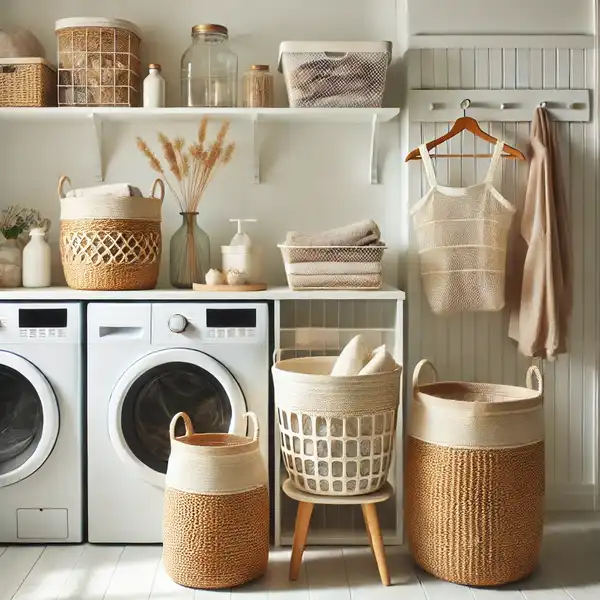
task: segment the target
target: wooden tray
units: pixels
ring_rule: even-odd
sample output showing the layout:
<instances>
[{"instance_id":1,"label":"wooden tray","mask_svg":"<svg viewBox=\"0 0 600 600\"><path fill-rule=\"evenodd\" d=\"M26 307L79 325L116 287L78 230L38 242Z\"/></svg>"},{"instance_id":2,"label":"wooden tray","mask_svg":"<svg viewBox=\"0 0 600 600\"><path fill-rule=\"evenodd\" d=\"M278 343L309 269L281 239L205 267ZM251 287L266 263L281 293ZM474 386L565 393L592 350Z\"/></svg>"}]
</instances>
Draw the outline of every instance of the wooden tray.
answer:
<instances>
[{"instance_id":1,"label":"wooden tray","mask_svg":"<svg viewBox=\"0 0 600 600\"><path fill-rule=\"evenodd\" d=\"M267 285L263 283L236 285L212 285L193 283L193 291L218 292L241 292L262 291L267 289Z\"/></svg>"}]
</instances>

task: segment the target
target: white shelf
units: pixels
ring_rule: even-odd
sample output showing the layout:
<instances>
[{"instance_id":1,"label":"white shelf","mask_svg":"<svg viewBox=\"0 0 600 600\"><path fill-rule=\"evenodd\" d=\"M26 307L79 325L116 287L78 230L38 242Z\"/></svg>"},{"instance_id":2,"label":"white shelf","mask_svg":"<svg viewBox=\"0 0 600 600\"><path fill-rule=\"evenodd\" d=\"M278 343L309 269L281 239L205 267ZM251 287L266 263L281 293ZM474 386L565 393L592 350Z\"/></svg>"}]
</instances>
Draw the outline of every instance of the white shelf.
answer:
<instances>
[{"instance_id":1,"label":"white shelf","mask_svg":"<svg viewBox=\"0 0 600 600\"><path fill-rule=\"evenodd\" d=\"M296 122L309 123L371 123L374 116L381 122L387 122L396 117L401 110L397 108L208 108L196 107L192 108L182 107L152 108L107 107L1 107L0 112L0 119L66 120L87 119L96 116L105 121L172 120L193 120L200 119L204 116L228 119L234 121L252 121L256 118L262 122L292 123Z\"/></svg>"},{"instance_id":2,"label":"white shelf","mask_svg":"<svg viewBox=\"0 0 600 600\"><path fill-rule=\"evenodd\" d=\"M379 183L378 166L378 134L379 124L394 119L401 110L397 108L200 108L175 107L171 108L89 107L2 107L0 111L0 121L30 121L57 122L82 121L89 124L91 133L95 142L96 180L104 181L104 164L102 148L102 127L104 122L167 121L198 121L204 116L248 123L252 126L254 139L253 176L254 183L260 183L260 160L259 125L271 123L370 124L371 132L369 151L369 181L373 184Z\"/></svg>"},{"instance_id":3,"label":"white shelf","mask_svg":"<svg viewBox=\"0 0 600 600\"><path fill-rule=\"evenodd\" d=\"M196 292L191 290L167 289L142 290L138 291L88 291L76 290L66 287L32 288L0 288L0 301L18 301L25 300L34 302L51 300L76 301L115 301L119 300L142 301L192 301L225 300L321 300L329 299L338 300L403 300L405 296L403 292L391 286L384 285L381 290L320 290L294 291L286 287L271 287L264 291L252 292Z\"/></svg>"}]
</instances>

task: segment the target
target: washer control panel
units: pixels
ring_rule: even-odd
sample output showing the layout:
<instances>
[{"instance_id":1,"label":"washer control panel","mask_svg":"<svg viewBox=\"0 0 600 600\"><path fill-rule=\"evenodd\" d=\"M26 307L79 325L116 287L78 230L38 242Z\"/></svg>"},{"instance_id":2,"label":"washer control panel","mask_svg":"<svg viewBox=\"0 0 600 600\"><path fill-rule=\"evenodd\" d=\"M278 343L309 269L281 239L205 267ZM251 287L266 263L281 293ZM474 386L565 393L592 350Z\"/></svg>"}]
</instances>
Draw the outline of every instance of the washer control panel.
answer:
<instances>
[{"instance_id":1,"label":"washer control panel","mask_svg":"<svg viewBox=\"0 0 600 600\"><path fill-rule=\"evenodd\" d=\"M0 309L0 341L18 343L73 341L79 337L78 330L80 318L78 305L53 305L1 304Z\"/></svg>"},{"instance_id":2,"label":"washer control panel","mask_svg":"<svg viewBox=\"0 0 600 600\"><path fill-rule=\"evenodd\" d=\"M180 339L196 340L211 343L255 343L265 341L268 337L268 309L267 305L249 304L217 304L213 303L199 304L176 304L152 304L152 338L155 343L165 343Z\"/></svg>"}]
</instances>

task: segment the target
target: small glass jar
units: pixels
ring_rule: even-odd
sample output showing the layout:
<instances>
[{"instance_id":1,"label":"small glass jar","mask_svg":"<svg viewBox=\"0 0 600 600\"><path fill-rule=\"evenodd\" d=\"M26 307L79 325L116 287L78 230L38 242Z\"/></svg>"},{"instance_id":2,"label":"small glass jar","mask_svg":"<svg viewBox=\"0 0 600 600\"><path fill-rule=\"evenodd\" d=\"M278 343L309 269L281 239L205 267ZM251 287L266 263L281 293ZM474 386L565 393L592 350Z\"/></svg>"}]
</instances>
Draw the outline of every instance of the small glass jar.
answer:
<instances>
[{"instance_id":1,"label":"small glass jar","mask_svg":"<svg viewBox=\"0 0 600 600\"><path fill-rule=\"evenodd\" d=\"M243 99L245 107L274 107L274 83L272 74L269 71L269 65L252 65L249 71L245 73L243 83L244 97Z\"/></svg>"},{"instance_id":2,"label":"small glass jar","mask_svg":"<svg viewBox=\"0 0 600 600\"><path fill-rule=\"evenodd\" d=\"M181 81L182 105L190 107L235 107L237 103L237 90L238 60L236 54L231 51L228 46L228 29L222 25L208 24L203 24L192 27L192 44L184 53L181 64Z\"/></svg>"}]
</instances>

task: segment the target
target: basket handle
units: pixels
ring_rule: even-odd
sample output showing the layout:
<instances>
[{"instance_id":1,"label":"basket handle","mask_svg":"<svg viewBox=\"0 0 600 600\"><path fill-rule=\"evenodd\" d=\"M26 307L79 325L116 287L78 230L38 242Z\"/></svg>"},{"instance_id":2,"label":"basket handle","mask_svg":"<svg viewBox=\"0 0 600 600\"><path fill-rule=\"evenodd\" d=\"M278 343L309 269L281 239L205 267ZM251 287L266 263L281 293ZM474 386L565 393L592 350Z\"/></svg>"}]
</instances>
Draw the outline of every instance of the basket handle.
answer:
<instances>
[{"instance_id":1,"label":"basket handle","mask_svg":"<svg viewBox=\"0 0 600 600\"><path fill-rule=\"evenodd\" d=\"M243 414L243 416L249 420L252 421L254 428L254 434L252 439L253 441L257 441L259 436L259 429L260 431L258 419L255 413L250 411L249 411Z\"/></svg>"},{"instance_id":2,"label":"basket handle","mask_svg":"<svg viewBox=\"0 0 600 600\"><path fill-rule=\"evenodd\" d=\"M179 412L171 420L169 429L170 433L170 439L173 440L175 439L175 428L179 419L182 417L185 425L186 435L187 436L195 434L192 422L190 418L187 414L183 412Z\"/></svg>"},{"instance_id":3,"label":"basket handle","mask_svg":"<svg viewBox=\"0 0 600 600\"><path fill-rule=\"evenodd\" d=\"M154 182L151 191L151 197L154 198L160 199L162 201L164 200L165 192L165 188L164 183L161 178L157 178ZM158 197L155 196L157 185L159 188L160 192L160 196Z\"/></svg>"},{"instance_id":4,"label":"basket handle","mask_svg":"<svg viewBox=\"0 0 600 600\"><path fill-rule=\"evenodd\" d=\"M272 356L272 359L273 365L281 360L282 350L280 349L275 349Z\"/></svg>"},{"instance_id":5,"label":"basket handle","mask_svg":"<svg viewBox=\"0 0 600 600\"><path fill-rule=\"evenodd\" d=\"M526 384L527 388L537 390L541 394L543 394L543 378L540 369L536 365L532 365L527 369L526 380ZM535 375L538 384L536 389L533 386L533 375Z\"/></svg>"},{"instance_id":6,"label":"basket handle","mask_svg":"<svg viewBox=\"0 0 600 600\"><path fill-rule=\"evenodd\" d=\"M57 190L59 199L61 199L65 198L65 195L63 187L65 182L68 182L69 186L72 186L70 178L64 175L60 177Z\"/></svg>"},{"instance_id":7,"label":"basket handle","mask_svg":"<svg viewBox=\"0 0 600 600\"><path fill-rule=\"evenodd\" d=\"M427 365L428 365L433 372L434 378L434 383L437 379L437 372L433 364L427 359L422 359L415 367L413 374L413 381L412 379L413 389L418 388L422 368Z\"/></svg>"}]
</instances>

